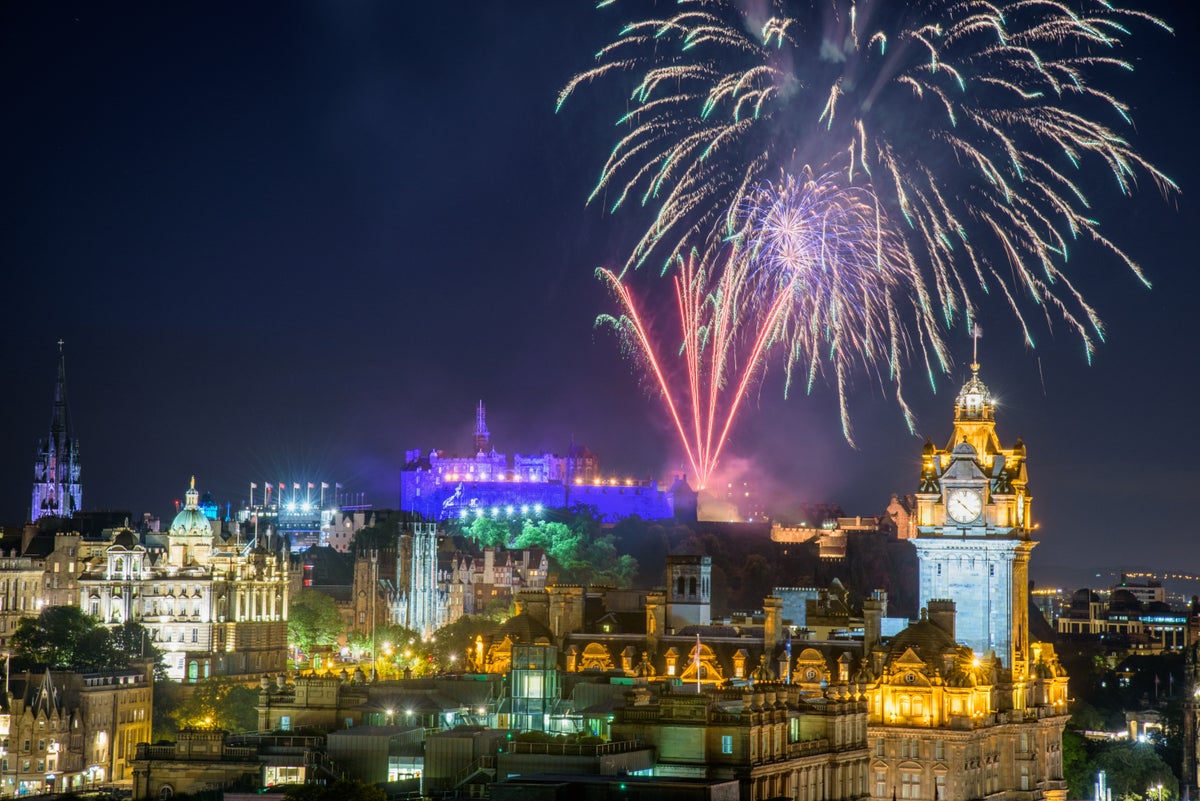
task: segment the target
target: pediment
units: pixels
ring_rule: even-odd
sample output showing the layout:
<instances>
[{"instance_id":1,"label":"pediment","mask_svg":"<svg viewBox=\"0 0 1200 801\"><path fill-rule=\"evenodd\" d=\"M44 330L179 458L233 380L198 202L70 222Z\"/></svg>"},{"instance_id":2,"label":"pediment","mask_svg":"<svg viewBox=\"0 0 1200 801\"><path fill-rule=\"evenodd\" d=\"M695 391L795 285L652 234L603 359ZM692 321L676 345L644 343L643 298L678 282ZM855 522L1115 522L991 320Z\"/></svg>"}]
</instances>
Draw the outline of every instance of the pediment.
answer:
<instances>
[{"instance_id":1,"label":"pediment","mask_svg":"<svg viewBox=\"0 0 1200 801\"><path fill-rule=\"evenodd\" d=\"M924 668L927 663L919 657L912 647L908 647L900 656L892 661L892 666L897 669L910 669L919 670Z\"/></svg>"}]
</instances>

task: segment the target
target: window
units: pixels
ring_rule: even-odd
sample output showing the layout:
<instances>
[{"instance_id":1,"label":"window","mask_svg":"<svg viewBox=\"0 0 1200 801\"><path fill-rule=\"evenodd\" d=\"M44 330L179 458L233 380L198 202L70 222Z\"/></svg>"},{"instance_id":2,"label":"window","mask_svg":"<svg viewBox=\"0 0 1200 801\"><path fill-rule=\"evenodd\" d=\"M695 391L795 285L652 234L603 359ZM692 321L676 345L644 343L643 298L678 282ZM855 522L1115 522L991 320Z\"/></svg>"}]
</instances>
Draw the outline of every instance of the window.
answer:
<instances>
[{"instance_id":1,"label":"window","mask_svg":"<svg viewBox=\"0 0 1200 801\"><path fill-rule=\"evenodd\" d=\"M878 758L884 756L884 741L881 737L875 741L875 754Z\"/></svg>"},{"instance_id":2,"label":"window","mask_svg":"<svg viewBox=\"0 0 1200 801\"><path fill-rule=\"evenodd\" d=\"M901 772L901 790L900 797L906 799L915 799L920 797L920 774L913 772Z\"/></svg>"},{"instance_id":3,"label":"window","mask_svg":"<svg viewBox=\"0 0 1200 801\"><path fill-rule=\"evenodd\" d=\"M733 739L732 735L723 735L721 739L722 754L733 754Z\"/></svg>"},{"instance_id":4,"label":"window","mask_svg":"<svg viewBox=\"0 0 1200 801\"><path fill-rule=\"evenodd\" d=\"M287 715L283 715L280 719L280 729L284 731L291 731L291 717Z\"/></svg>"},{"instance_id":5,"label":"window","mask_svg":"<svg viewBox=\"0 0 1200 801\"><path fill-rule=\"evenodd\" d=\"M878 798L882 798L886 797L886 772L881 770L876 770L874 773L875 785L874 795Z\"/></svg>"},{"instance_id":6,"label":"window","mask_svg":"<svg viewBox=\"0 0 1200 801\"><path fill-rule=\"evenodd\" d=\"M935 760L945 760L945 743L941 740L935 740Z\"/></svg>"}]
</instances>

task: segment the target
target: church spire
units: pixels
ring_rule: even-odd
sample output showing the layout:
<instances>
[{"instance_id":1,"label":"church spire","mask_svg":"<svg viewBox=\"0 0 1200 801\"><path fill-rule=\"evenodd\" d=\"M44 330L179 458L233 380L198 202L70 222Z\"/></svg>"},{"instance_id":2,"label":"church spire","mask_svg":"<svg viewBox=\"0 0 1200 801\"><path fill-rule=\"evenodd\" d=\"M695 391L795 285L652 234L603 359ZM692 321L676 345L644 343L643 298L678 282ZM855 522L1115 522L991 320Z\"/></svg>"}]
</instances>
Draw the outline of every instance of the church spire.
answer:
<instances>
[{"instance_id":1,"label":"church spire","mask_svg":"<svg viewBox=\"0 0 1200 801\"><path fill-rule=\"evenodd\" d=\"M57 341L58 353L57 379L54 392L49 436L38 443L30 516L31 522L45 516L71 517L81 506L81 493L78 442L71 434L66 385L64 344L61 339Z\"/></svg>"},{"instance_id":2,"label":"church spire","mask_svg":"<svg viewBox=\"0 0 1200 801\"><path fill-rule=\"evenodd\" d=\"M57 343L59 354L57 372L57 380L55 388L50 432L52 437L60 434L68 439L70 435L69 416L66 388L64 342L60 338Z\"/></svg>"},{"instance_id":3,"label":"church spire","mask_svg":"<svg viewBox=\"0 0 1200 801\"><path fill-rule=\"evenodd\" d=\"M484 453L488 452L490 443L490 435L486 423L486 410L483 401L479 400L477 408L475 438L475 453Z\"/></svg>"}]
</instances>

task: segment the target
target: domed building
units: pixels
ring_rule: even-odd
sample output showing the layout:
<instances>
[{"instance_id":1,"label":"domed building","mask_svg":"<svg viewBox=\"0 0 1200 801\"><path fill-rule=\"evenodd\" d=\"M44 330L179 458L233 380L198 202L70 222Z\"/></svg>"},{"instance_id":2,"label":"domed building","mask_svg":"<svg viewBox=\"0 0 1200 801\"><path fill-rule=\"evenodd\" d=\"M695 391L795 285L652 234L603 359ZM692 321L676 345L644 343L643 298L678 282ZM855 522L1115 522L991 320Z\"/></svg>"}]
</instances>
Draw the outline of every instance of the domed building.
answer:
<instances>
[{"instance_id":1,"label":"domed building","mask_svg":"<svg viewBox=\"0 0 1200 801\"><path fill-rule=\"evenodd\" d=\"M192 682L215 676L252 677L286 668L288 583L288 556L281 543L268 543L266 539L232 537L227 541L200 508L194 477L185 495L186 503L175 517L166 536L166 547L146 545L130 529L117 533L106 548L83 566L78 581L81 608L113 627L132 619L144 625L153 644L164 652L165 669L171 678Z\"/></svg>"},{"instance_id":2,"label":"domed building","mask_svg":"<svg viewBox=\"0 0 1200 801\"><path fill-rule=\"evenodd\" d=\"M1060 801L1066 796L1061 753L1062 734L1067 718L1067 677L1050 643L1029 642L1028 560L1034 545L1024 443L1005 449L995 432L994 403L974 364L972 374L957 397L952 438L944 450L925 443L916 512L916 536L912 541L919 557L921 618L881 646L879 607L864 603L864 652L859 678L867 687L871 757L869 790L873 800L918 799L925 801L964 801L981 797Z\"/></svg>"}]
</instances>

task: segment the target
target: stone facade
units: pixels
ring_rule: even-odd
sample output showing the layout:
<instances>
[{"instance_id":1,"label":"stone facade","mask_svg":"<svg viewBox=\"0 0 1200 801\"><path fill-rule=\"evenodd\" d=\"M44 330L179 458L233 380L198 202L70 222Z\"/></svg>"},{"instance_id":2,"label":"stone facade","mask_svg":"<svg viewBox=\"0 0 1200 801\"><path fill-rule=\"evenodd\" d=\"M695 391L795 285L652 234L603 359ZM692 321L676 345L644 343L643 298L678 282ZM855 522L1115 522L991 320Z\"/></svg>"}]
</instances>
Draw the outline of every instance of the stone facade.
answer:
<instances>
[{"instance_id":1,"label":"stone facade","mask_svg":"<svg viewBox=\"0 0 1200 801\"><path fill-rule=\"evenodd\" d=\"M1062 735L1067 719L1067 677L1050 643L1029 642L1028 560L1034 547L1024 443L1003 449L995 433L994 404L973 363L972 376L957 396L952 439L944 450L925 443L916 512L917 536L912 541L919 555L921 618L883 645L878 641L881 606L864 603L864 659L859 673L867 682L871 760L870 794L873 800L965 801L982 797L1023 801L1061 801L1067 796L1062 763Z\"/></svg>"},{"instance_id":2,"label":"stone facade","mask_svg":"<svg viewBox=\"0 0 1200 801\"><path fill-rule=\"evenodd\" d=\"M0 714L0 733L6 746L0 761L0 794L12 796L52 791L80 790L106 782L127 780L130 776L130 764L136 744L150 739L153 696L152 665L148 662L129 670L92 673L57 671L11 679L4 712Z\"/></svg>"},{"instance_id":3,"label":"stone facade","mask_svg":"<svg viewBox=\"0 0 1200 801\"><path fill-rule=\"evenodd\" d=\"M192 682L215 676L257 676L286 667L287 645L288 559L284 551L271 549L265 541L245 543L223 540L198 508L198 495L193 482L185 506L171 525L165 549L143 545L131 530L117 534L98 559L91 560L78 578L78 606L113 627L131 619L145 626L153 643L164 652L164 664L170 678Z\"/></svg>"},{"instance_id":4,"label":"stone facade","mask_svg":"<svg viewBox=\"0 0 1200 801\"><path fill-rule=\"evenodd\" d=\"M867 705L852 688L832 689L825 694L807 692L797 685L769 685L729 690L710 690L697 694L673 691L665 684L654 703L646 690L633 690L630 704L616 710L612 730L614 740L636 739L656 748L655 776L737 779L742 801L760 801L771 798L790 798L799 801L846 801L866 796L867 762Z\"/></svg>"}]
</instances>

